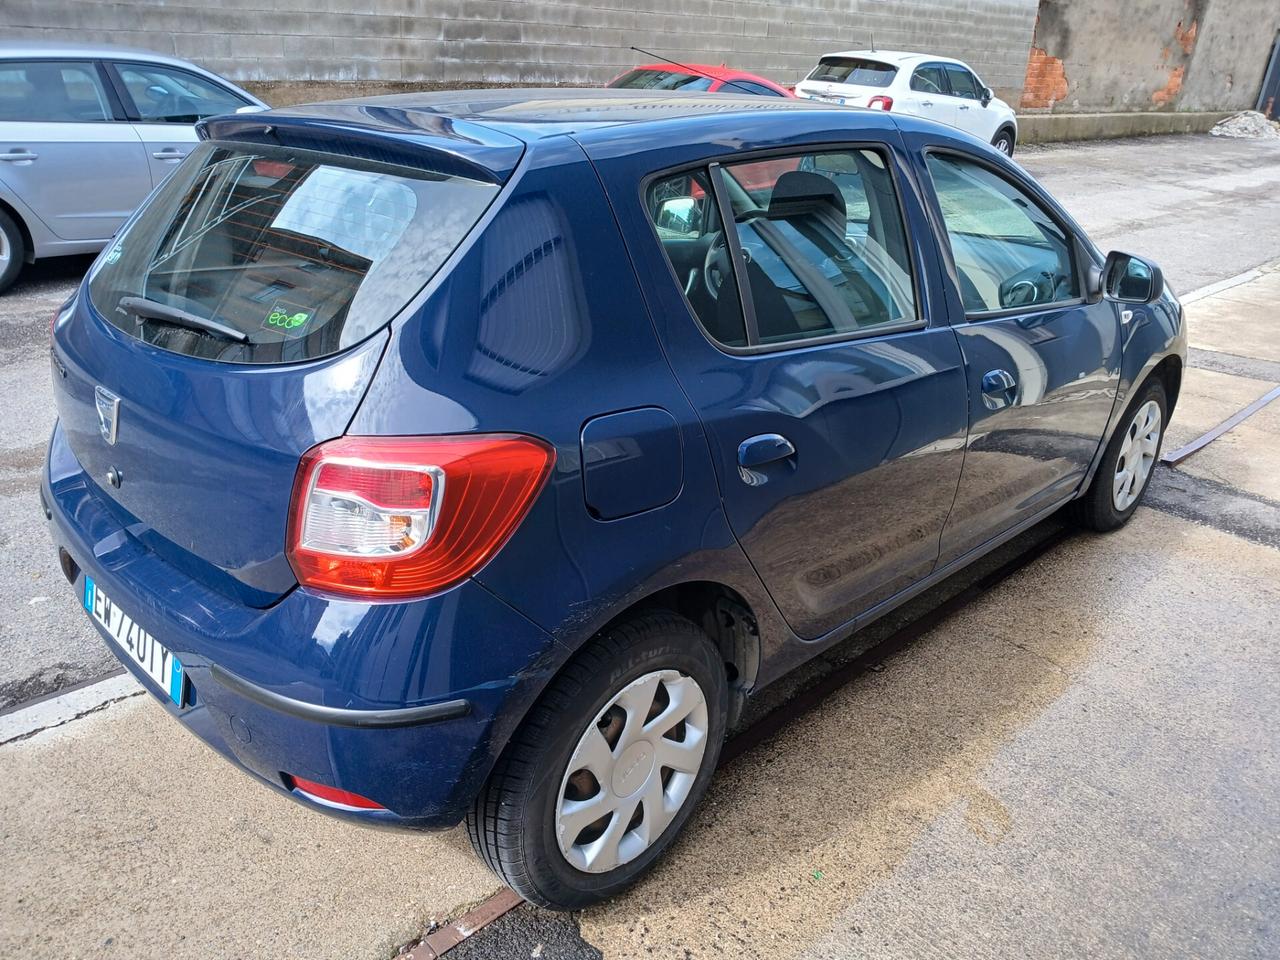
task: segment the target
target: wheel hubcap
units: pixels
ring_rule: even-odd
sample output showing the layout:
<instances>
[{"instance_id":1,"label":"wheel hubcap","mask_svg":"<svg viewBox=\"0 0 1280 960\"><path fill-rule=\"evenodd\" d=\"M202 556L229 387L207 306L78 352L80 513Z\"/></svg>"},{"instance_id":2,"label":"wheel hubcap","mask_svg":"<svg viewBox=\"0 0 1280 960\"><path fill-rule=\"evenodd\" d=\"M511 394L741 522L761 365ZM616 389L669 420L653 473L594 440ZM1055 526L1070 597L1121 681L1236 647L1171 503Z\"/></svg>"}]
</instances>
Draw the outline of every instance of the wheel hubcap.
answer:
<instances>
[{"instance_id":1,"label":"wheel hubcap","mask_svg":"<svg viewBox=\"0 0 1280 960\"><path fill-rule=\"evenodd\" d=\"M1125 511L1141 496L1153 467L1160 442L1162 421L1160 406L1152 399L1146 403L1138 410L1126 431L1122 444L1113 481L1113 502L1117 511Z\"/></svg>"},{"instance_id":2,"label":"wheel hubcap","mask_svg":"<svg viewBox=\"0 0 1280 960\"><path fill-rule=\"evenodd\" d=\"M708 736L708 709L702 688L690 677L675 670L653 671L629 683L610 700L580 737L562 780L556 812L556 833L561 852L572 866L587 873L604 873L635 859L655 842L687 801L702 763Z\"/></svg>"},{"instance_id":3,"label":"wheel hubcap","mask_svg":"<svg viewBox=\"0 0 1280 960\"><path fill-rule=\"evenodd\" d=\"M0 272L6 267L11 257L11 251L8 238L3 231L0 231Z\"/></svg>"}]
</instances>

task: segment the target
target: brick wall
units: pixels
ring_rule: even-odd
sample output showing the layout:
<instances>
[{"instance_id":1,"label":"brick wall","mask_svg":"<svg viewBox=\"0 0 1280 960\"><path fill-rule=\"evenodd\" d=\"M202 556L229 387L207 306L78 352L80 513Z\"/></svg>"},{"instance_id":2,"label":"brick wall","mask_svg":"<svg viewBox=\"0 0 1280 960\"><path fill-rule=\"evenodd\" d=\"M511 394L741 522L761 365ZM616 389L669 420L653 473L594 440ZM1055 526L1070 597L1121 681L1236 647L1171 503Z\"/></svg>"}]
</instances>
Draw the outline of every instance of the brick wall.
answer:
<instances>
[{"instance_id":1,"label":"brick wall","mask_svg":"<svg viewBox=\"0 0 1280 960\"><path fill-rule=\"evenodd\" d=\"M1021 104L1022 109L1064 113L1148 111L1212 111L1253 108L1273 44L1280 29L1280 2L1273 0L1105 0L1040 0Z\"/></svg>"},{"instance_id":2,"label":"brick wall","mask_svg":"<svg viewBox=\"0 0 1280 960\"><path fill-rule=\"evenodd\" d=\"M877 47L931 52L966 59L999 94L1016 102L1022 88L1037 0L365 0L361 5L340 0L215 0L199 4L186 0L0 0L0 37L119 43L189 58L234 80L332 90L348 85L359 92L397 85L515 83L602 83L645 57L626 49L633 43L674 59L731 64L788 83L801 79L822 52L868 45L873 33Z\"/></svg>"}]
</instances>

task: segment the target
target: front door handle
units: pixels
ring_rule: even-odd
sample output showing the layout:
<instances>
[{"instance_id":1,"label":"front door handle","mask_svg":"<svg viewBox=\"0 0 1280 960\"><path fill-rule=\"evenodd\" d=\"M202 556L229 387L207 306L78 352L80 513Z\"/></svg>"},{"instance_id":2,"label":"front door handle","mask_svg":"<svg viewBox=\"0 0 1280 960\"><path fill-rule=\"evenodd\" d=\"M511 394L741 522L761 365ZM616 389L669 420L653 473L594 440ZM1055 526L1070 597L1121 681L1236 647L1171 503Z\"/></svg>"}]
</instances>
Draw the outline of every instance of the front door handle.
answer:
<instances>
[{"instance_id":1,"label":"front door handle","mask_svg":"<svg viewBox=\"0 0 1280 960\"><path fill-rule=\"evenodd\" d=\"M166 148L152 153L153 158L160 160L169 160L174 161L181 160L187 153L176 148Z\"/></svg>"},{"instance_id":2,"label":"front door handle","mask_svg":"<svg viewBox=\"0 0 1280 960\"><path fill-rule=\"evenodd\" d=\"M39 158L37 153L24 150L19 149L4 153L0 153L0 160L12 162L32 161Z\"/></svg>"},{"instance_id":3,"label":"front door handle","mask_svg":"<svg viewBox=\"0 0 1280 960\"><path fill-rule=\"evenodd\" d=\"M984 374L982 381L982 391L984 404L988 409L995 410L1011 405L1016 400L1017 390L1017 382L1014 376L1004 369L995 369Z\"/></svg>"},{"instance_id":4,"label":"front door handle","mask_svg":"<svg viewBox=\"0 0 1280 960\"><path fill-rule=\"evenodd\" d=\"M921 105L925 107L931 107L934 105L932 101L926 100L921 101Z\"/></svg>"}]
</instances>

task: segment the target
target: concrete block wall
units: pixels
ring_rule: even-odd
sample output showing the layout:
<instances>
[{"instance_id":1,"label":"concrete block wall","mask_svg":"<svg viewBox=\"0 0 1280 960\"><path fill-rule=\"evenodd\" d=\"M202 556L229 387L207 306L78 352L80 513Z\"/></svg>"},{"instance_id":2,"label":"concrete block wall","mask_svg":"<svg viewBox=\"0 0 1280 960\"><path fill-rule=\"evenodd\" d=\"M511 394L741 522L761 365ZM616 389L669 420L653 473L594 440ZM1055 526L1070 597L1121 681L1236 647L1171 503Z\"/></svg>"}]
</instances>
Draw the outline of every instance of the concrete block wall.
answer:
<instances>
[{"instance_id":1,"label":"concrete block wall","mask_svg":"<svg viewBox=\"0 0 1280 960\"><path fill-rule=\"evenodd\" d=\"M873 35L878 48L927 51L966 59L999 94L1016 102L1021 92L1037 4L1036 0L364 0L219 0L202 3L183 0L0 0L0 37L105 42L153 49L193 60L232 79L263 89L360 93L405 86L511 84L602 84L630 65L650 59L627 49L634 44L676 60L730 64L789 84L803 77L823 52L868 46Z\"/></svg>"},{"instance_id":2,"label":"concrete block wall","mask_svg":"<svg viewBox=\"0 0 1280 960\"><path fill-rule=\"evenodd\" d=\"M1231 111L1253 108L1280 24L1280 0L1124 0L1041 0L1021 103L1022 109L1053 113L1184 111Z\"/></svg>"}]
</instances>

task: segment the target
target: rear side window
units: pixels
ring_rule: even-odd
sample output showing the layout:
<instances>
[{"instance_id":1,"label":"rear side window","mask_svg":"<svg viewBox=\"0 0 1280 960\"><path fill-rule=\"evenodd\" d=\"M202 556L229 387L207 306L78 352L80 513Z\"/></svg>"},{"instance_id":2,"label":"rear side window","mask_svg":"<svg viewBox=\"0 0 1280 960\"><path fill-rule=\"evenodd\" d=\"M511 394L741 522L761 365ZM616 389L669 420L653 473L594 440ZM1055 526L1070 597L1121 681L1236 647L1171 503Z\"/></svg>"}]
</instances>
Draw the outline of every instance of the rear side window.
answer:
<instances>
[{"instance_id":1,"label":"rear side window","mask_svg":"<svg viewBox=\"0 0 1280 960\"><path fill-rule=\"evenodd\" d=\"M946 83L942 66L937 64L919 66L912 76L910 86L912 90L926 93L943 94L947 92Z\"/></svg>"},{"instance_id":2,"label":"rear side window","mask_svg":"<svg viewBox=\"0 0 1280 960\"><path fill-rule=\"evenodd\" d=\"M157 65L118 63L116 67L143 121L190 124L204 118L234 112L248 102L216 84L189 72Z\"/></svg>"},{"instance_id":3,"label":"rear side window","mask_svg":"<svg viewBox=\"0 0 1280 960\"><path fill-rule=\"evenodd\" d=\"M111 119L110 109L96 69L92 63L39 61L30 63L0 62L0 121L55 122L99 122Z\"/></svg>"},{"instance_id":4,"label":"rear side window","mask_svg":"<svg viewBox=\"0 0 1280 960\"><path fill-rule=\"evenodd\" d=\"M910 250L894 184L885 156L872 149L820 152L724 165L722 172L742 261L734 266L713 197L705 197L706 174L681 174L655 182L649 192L649 207L662 247L704 328L712 338L727 346L779 346L822 338L899 330L918 323ZM735 269L750 297L755 329L743 329L735 287Z\"/></svg>"},{"instance_id":5,"label":"rear side window","mask_svg":"<svg viewBox=\"0 0 1280 960\"><path fill-rule=\"evenodd\" d=\"M618 88L662 90L704 91L709 89L713 82L713 78L685 72L662 70L635 69L619 77L610 83L609 87Z\"/></svg>"},{"instance_id":6,"label":"rear side window","mask_svg":"<svg viewBox=\"0 0 1280 960\"><path fill-rule=\"evenodd\" d=\"M723 84L720 92L733 93L747 93L762 96L783 97L781 93L762 84L746 80L738 79Z\"/></svg>"},{"instance_id":7,"label":"rear side window","mask_svg":"<svg viewBox=\"0 0 1280 960\"><path fill-rule=\"evenodd\" d=\"M890 64L862 58L824 57L807 78L808 80L843 83L847 84L872 87L886 87L890 85L898 69Z\"/></svg>"},{"instance_id":8,"label":"rear side window","mask_svg":"<svg viewBox=\"0 0 1280 960\"><path fill-rule=\"evenodd\" d=\"M227 362L272 363L306 360L329 355L356 343L387 323L426 283L476 222L499 189L495 185L427 171L290 148L204 143L166 180L139 215L99 261L88 289L95 308L115 326L162 349Z\"/></svg>"}]
</instances>

